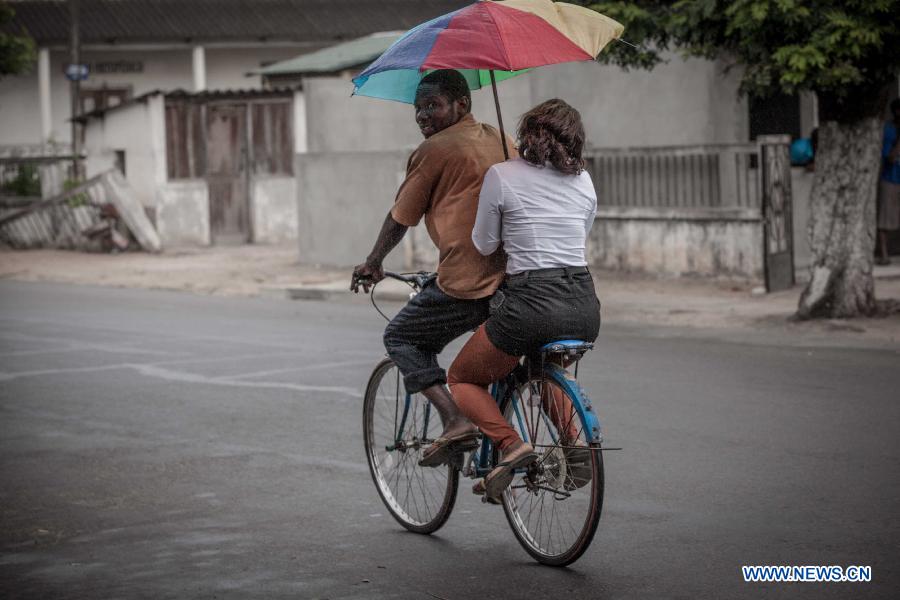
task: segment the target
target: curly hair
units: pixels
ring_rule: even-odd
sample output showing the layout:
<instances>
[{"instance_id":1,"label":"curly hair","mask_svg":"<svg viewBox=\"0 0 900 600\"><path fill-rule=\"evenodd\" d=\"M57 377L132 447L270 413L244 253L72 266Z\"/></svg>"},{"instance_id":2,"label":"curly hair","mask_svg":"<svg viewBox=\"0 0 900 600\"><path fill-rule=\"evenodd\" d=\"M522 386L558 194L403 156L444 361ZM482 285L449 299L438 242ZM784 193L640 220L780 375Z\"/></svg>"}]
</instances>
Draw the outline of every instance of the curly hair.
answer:
<instances>
[{"instance_id":1,"label":"curly hair","mask_svg":"<svg viewBox=\"0 0 900 600\"><path fill-rule=\"evenodd\" d=\"M584 169L584 160L582 156L585 139L584 129L579 112L561 99L552 99L541 103L522 115L519 124L517 134L519 141L519 154L528 162L538 166L543 166L548 162L556 169L566 174L577 175Z\"/></svg>"},{"instance_id":2,"label":"curly hair","mask_svg":"<svg viewBox=\"0 0 900 600\"><path fill-rule=\"evenodd\" d=\"M471 98L470 89L465 78L459 71L451 69L439 69L426 74L420 81L418 85L420 86L428 84L437 86L441 93L451 102L464 98L468 100L469 107L471 107Z\"/></svg>"}]
</instances>

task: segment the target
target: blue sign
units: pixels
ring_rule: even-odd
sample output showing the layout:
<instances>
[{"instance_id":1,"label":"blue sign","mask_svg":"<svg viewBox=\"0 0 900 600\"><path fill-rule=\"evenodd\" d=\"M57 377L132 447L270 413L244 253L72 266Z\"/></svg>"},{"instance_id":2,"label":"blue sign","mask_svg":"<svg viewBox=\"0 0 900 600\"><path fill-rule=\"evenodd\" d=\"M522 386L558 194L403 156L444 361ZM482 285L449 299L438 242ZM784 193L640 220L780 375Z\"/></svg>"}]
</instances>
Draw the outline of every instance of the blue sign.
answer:
<instances>
[{"instance_id":1,"label":"blue sign","mask_svg":"<svg viewBox=\"0 0 900 600\"><path fill-rule=\"evenodd\" d=\"M85 64L68 64L64 71L67 78L71 81L82 81L87 79L89 74L89 67Z\"/></svg>"}]
</instances>

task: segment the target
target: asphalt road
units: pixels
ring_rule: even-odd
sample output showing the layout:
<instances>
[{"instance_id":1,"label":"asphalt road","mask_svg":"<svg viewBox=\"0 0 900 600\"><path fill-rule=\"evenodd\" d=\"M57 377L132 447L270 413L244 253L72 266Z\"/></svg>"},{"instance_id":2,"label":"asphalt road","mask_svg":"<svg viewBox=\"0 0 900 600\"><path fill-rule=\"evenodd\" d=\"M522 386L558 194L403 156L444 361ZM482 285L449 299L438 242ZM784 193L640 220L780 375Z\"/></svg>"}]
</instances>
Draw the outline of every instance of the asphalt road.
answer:
<instances>
[{"instance_id":1,"label":"asphalt road","mask_svg":"<svg viewBox=\"0 0 900 600\"><path fill-rule=\"evenodd\" d=\"M366 469L360 433L361 395L370 369L382 354L380 317L360 298L317 303L211 297L164 292L0 282L0 598L17 598L446 598L895 598L900 590L900 392L900 351L807 347L780 336L739 338L727 332L687 335L675 330L604 325L598 347L582 364L581 379L594 399L608 443L625 449L607 456L607 495L600 527L591 549L570 569L538 567L517 544L499 508L481 504L464 481L457 507L446 527L430 538L404 532L383 509ZM872 583L743 583L741 565L870 565Z\"/></svg>"}]
</instances>

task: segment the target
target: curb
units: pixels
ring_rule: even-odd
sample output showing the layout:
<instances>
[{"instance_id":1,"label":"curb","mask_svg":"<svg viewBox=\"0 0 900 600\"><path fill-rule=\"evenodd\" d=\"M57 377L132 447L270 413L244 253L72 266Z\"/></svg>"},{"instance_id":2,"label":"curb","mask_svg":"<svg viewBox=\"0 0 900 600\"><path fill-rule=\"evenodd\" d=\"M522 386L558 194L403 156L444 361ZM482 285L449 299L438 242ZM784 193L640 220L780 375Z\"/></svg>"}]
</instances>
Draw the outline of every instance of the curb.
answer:
<instances>
[{"instance_id":1,"label":"curb","mask_svg":"<svg viewBox=\"0 0 900 600\"><path fill-rule=\"evenodd\" d=\"M290 300L328 300L353 295L345 280L313 284L295 284L276 288L282 294ZM393 280L384 280L378 284L375 291L377 299L400 301L407 301L412 290L409 286L401 282Z\"/></svg>"}]
</instances>

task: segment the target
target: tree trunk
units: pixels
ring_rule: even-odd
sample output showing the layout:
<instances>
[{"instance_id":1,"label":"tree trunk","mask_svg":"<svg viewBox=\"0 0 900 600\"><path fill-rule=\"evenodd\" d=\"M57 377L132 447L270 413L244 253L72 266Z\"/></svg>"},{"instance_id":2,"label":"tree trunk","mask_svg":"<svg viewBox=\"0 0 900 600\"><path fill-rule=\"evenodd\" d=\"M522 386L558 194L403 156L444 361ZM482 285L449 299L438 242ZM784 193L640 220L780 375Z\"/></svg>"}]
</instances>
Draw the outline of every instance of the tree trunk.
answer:
<instances>
[{"instance_id":1,"label":"tree trunk","mask_svg":"<svg viewBox=\"0 0 900 600\"><path fill-rule=\"evenodd\" d=\"M813 255L810 281L800 298L797 314L799 319L820 318L846 318L874 314L876 307L872 269L876 230L876 192L880 169L881 123L877 117L866 117L853 123L827 121L819 129L818 151L815 160L815 175L810 202L809 238Z\"/></svg>"}]
</instances>

